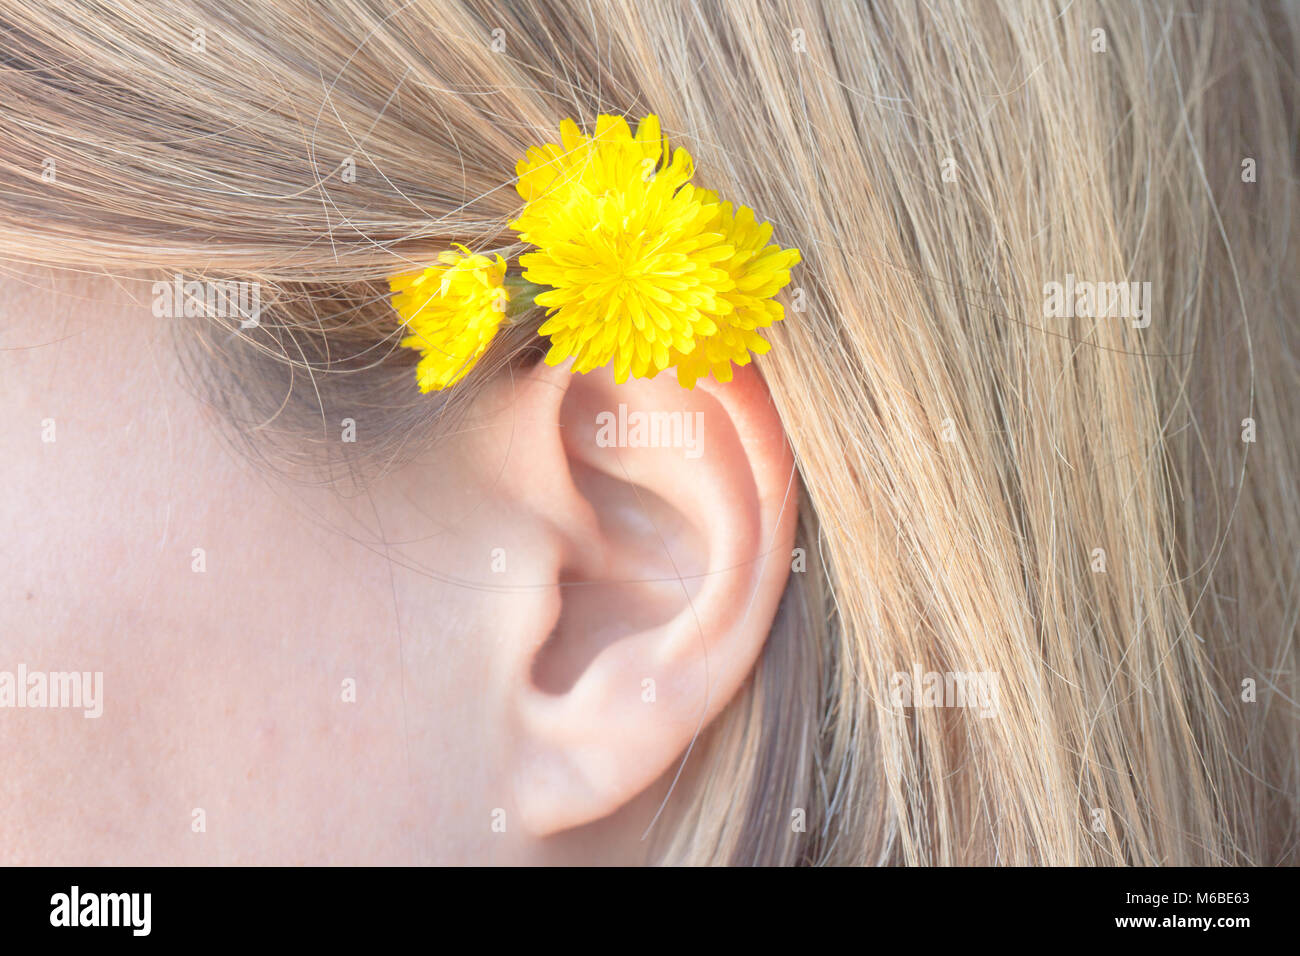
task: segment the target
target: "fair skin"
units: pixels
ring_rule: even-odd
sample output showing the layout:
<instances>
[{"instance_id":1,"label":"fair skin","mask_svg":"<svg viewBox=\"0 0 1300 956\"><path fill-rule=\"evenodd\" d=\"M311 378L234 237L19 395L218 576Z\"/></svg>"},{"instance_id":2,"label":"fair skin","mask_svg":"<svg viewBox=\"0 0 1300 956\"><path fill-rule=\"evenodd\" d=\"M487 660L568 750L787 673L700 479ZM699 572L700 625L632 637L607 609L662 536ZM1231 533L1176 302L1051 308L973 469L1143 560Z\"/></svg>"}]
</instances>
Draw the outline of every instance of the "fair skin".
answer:
<instances>
[{"instance_id":1,"label":"fair skin","mask_svg":"<svg viewBox=\"0 0 1300 956\"><path fill-rule=\"evenodd\" d=\"M71 709L0 709L0 864L634 863L648 859L643 833L666 796L694 736L740 694L762 648L787 578L796 517L791 456L770 398L752 366L730 384L681 389L671 374L617 386L606 371L578 377L540 364L489 384L462 430L355 493L284 482L235 451L198 387L181 372L166 320L150 315L149 283L30 270L0 279L0 397L9 425L1 434L4 602L0 602L0 670L103 671L103 716L92 720ZM680 448L600 447L595 415L619 407L704 413L702 455L688 460ZM699 768L688 763L672 800L684 799ZM364 441L368 410L357 414L358 442ZM194 809L204 810L205 831L193 831Z\"/></svg>"}]
</instances>

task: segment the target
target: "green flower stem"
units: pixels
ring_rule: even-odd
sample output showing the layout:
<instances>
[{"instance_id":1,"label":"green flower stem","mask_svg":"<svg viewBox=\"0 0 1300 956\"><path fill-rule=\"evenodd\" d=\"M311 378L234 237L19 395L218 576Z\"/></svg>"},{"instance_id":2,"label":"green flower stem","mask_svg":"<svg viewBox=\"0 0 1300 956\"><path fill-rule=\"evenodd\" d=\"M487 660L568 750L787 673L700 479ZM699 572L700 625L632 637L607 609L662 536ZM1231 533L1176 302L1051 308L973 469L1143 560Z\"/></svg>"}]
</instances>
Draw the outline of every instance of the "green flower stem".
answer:
<instances>
[{"instance_id":1,"label":"green flower stem","mask_svg":"<svg viewBox=\"0 0 1300 956\"><path fill-rule=\"evenodd\" d=\"M534 308L536 296L547 289L547 287L535 284L518 277L506 276L503 282L509 297L505 317L505 322L512 322Z\"/></svg>"}]
</instances>

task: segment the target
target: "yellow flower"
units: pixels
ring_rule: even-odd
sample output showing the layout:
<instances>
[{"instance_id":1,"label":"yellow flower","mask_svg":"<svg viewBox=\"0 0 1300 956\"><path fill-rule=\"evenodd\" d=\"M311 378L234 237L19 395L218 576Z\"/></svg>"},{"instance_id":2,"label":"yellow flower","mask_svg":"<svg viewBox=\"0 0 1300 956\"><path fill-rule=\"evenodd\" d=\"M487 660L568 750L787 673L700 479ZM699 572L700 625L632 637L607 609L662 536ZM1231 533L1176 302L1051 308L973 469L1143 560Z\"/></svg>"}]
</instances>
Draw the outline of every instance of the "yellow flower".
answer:
<instances>
[{"instance_id":1,"label":"yellow flower","mask_svg":"<svg viewBox=\"0 0 1300 956\"><path fill-rule=\"evenodd\" d=\"M735 215L710 192L689 185L694 163L685 149L671 153L653 114L641 123L634 135L622 117L599 116L594 135L585 136L571 119L561 124L561 143L531 148L517 169L524 210L510 226L537 249L520 257L525 280L549 287L534 300L550 314L538 332L551 338L546 363L555 365L573 356L575 372L586 372L612 362L618 383L632 376L648 378L677 363L680 382L688 388L710 371L730 379L730 361L748 363L750 347L765 351L768 345L754 330L781 318L781 307L769 299L789 281L789 269L798 259L798 251L765 246L771 226L758 226L747 208Z\"/></svg>"},{"instance_id":2,"label":"yellow flower","mask_svg":"<svg viewBox=\"0 0 1300 956\"><path fill-rule=\"evenodd\" d=\"M498 330L505 316L509 294L503 283L507 265L499 255L494 261L460 246L462 253L444 252L437 259L441 265L390 277L393 306L402 317L409 334L399 342L401 346L420 350L422 356L417 366L417 379L421 392L440 390L460 380L472 369Z\"/></svg>"},{"instance_id":3,"label":"yellow flower","mask_svg":"<svg viewBox=\"0 0 1300 956\"><path fill-rule=\"evenodd\" d=\"M768 242L773 231L770 223L758 223L751 209L743 206L733 214L731 203L721 203L719 229L733 248L732 256L719 263L732 279L732 288L721 295L732 306L715 334L700 338L689 353L674 351L669 360L676 365L679 384L692 389L697 379L712 372L717 381L724 383L732 379L731 362L742 367L750 362L750 352L760 355L770 350L770 345L755 329L768 327L784 317L783 305L771 298L790 281L790 269L802 260L798 249L783 249ZM700 190L710 198L717 199L712 193Z\"/></svg>"},{"instance_id":4,"label":"yellow flower","mask_svg":"<svg viewBox=\"0 0 1300 956\"><path fill-rule=\"evenodd\" d=\"M561 143L529 148L516 168L519 179L516 188L527 205L546 200L563 202L563 189L581 182L590 190L603 191L607 182L647 181L660 175L661 160L669 156L667 139L661 135L658 117L650 114L639 124L635 136L623 117L600 115L594 136L585 135L571 118L560 123ZM675 186L687 182L693 173L692 158L680 148L673 157L669 176ZM530 210L526 207L517 222L529 222ZM534 206L532 212L542 207Z\"/></svg>"}]
</instances>

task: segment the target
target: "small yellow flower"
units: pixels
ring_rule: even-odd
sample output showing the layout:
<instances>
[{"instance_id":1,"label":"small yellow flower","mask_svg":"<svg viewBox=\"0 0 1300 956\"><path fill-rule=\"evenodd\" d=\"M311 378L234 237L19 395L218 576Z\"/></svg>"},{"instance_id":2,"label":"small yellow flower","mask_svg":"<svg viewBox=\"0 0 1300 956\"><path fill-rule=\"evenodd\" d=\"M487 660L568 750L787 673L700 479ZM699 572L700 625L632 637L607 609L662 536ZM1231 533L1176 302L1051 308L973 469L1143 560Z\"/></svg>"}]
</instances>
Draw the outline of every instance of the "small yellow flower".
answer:
<instances>
[{"instance_id":1,"label":"small yellow flower","mask_svg":"<svg viewBox=\"0 0 1300 956\"><path fill-rule=\"evenodd\" d=\"M650 378L676 363L680 382L688 388L710 370L725 382L731 375L729 362L748 363L750 348L765 352L768 344L754 331L781 318L781 307L769 299L789 281L789 268L798 261L798 252L766 245L772 228L757 224L748 208L735 215L710 192L689 185L694 163L685 149L671 153L653 114L641 122L634 135L622 117L599 116L594 135L586 137L571 119L561 124L561 143L532 148L518 167L518 190L526 205L511 227L537 249L520 257L526 280L549 288L534 300L550 314L538 331L552 340L546 363L554 365L573 356L575 372L586 372L613 362L616 382L632 376Z\"/></svg>"},{"instance_id":2,"label":"small yellow flower","mask_svg":"<svg viewBox=\"0 0 1300 956\"><path fill-rule=\"evenodd\" d=\"M408 335L399 342L401 346L420 350L422 356L417 366L417 379L421 392L440 390L457 382L471 370L487 348L505 317L509 294L504 284L506 262L498 255L494 261L460 246L462 253L444 252L438 256L439 265L389 278L393 306L403 318Z\"/></svg>"}]
</instances>

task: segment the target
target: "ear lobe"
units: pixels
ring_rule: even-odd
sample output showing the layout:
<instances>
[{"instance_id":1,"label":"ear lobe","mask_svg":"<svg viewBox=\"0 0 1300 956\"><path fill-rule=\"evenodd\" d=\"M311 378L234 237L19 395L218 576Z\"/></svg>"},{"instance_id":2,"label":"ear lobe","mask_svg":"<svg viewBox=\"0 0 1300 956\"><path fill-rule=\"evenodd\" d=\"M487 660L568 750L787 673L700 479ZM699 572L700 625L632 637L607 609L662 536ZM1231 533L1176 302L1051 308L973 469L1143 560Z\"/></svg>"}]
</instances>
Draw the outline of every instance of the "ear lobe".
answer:
<instances>
[{"instance_id":1,"label":"ear lobe","mask_svg":"<svg viewBox=\"0 0 1300 956\"><path fill-rule=\"evenodd\" d=\"M750 365L726 385L703 381L693 390L682 389L671 375L617 384L605 368L580 376L539 367L533 374L565 392L554 411L562 441L532 444L532 461L507 462L507 469L532 468L546 475L566 470L572 487L536 504L554 528L582 529L566 541L556 580L560 611L548 639L519 646L505 687L518 748L513 760L517 806L527 829L542 836L601 819L635 798L675 764L698 732L730 702L745 682L762 650L787 580L797 516L793 460L764 383ZM549 456L563 455L563 463L539 460L536 449Z\"/></svg>"}]
</instances>

